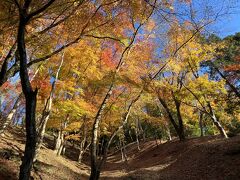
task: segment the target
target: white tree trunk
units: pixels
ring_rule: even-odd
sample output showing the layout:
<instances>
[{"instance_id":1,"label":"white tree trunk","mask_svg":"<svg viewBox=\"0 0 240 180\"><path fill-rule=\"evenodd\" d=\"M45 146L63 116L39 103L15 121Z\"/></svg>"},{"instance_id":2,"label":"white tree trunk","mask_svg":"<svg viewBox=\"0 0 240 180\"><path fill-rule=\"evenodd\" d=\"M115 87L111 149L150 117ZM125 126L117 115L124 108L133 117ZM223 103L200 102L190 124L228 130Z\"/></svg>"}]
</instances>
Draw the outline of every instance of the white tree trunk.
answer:
<instances>
[{"instance_id":1,"label":"white tree trunk","mask_svg":"<svg viewBox=\"0 0 240 180\"><path fill-rule=\"evenodd\" d=\"M219 120L216 116L214 110L213 110L211 105L209 101L208 103L208 106L210 111L210 115L213 122L218 129L220 133L224 138L228 138L227 134L223 127L219 121Z\"/></svg>"}]
</instances>

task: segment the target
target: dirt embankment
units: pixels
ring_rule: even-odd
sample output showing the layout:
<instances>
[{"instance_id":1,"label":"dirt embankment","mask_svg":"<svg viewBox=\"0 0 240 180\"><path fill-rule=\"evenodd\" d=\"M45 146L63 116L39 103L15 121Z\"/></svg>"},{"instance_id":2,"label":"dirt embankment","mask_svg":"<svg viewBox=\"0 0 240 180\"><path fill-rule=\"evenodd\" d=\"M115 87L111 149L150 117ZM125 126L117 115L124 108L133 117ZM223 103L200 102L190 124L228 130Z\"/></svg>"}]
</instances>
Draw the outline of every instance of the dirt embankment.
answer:
<instances>
[{"instance_id":1,"label":"dirt embankment","mask_svg":"<svg viewBox=\"0 0 240 180\"><path fill-rule=\"evenodd\" d=\"M127 150L128 162L122 162L120 152L117 153L109 157L107 162L101 175L101 179L136 179L149 180L153 179L174 180L205 180L209 179L214 180L235 180L240 179L240 136L227 139L222 139L218 137L212 137L194 138L188 139L184 142L180 142L176 140L162 144L161 143L158 147L154 141L152 141L141 143L140 152L137 148L136 144L128 145ZM34 167L33 174L34 179L53 180L64 180L69 179L73 180L78 179L82 180L87 179L90 171L87 161L89 162L88 156L83 159L87 160L81 164L69 159L76 159L69 157L72 153L68 153L67 157L57 157L47 145L41 151L37 162ZM11 180L17 179L21 158L23 151L24 136L21 132L14 130L2 137L0 137L0 180Z\"/></svg>"}]
</instances>

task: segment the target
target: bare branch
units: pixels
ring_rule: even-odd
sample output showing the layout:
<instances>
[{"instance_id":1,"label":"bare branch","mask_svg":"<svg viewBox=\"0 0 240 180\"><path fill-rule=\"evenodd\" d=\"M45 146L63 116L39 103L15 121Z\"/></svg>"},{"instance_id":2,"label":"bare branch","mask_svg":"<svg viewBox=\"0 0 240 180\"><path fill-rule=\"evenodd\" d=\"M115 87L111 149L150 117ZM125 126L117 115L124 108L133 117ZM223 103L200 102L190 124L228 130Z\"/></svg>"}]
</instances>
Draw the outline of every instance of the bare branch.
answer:
<instances>
[{"instance_id":1,"label":"bare branch","mask_svg":"<svg viewBox=\"0 0 240 180\"><path fill-rule=\"evenodd\" d=\"M28 21L29 20L36 15L37 15L41 13L47 9L48 7L52 5L55 0L49 0L48 3L47 3L43 6L37 10L31 13L27 16Z\"/></svg>"},{"instance_id":2,"label":"bare branch","mask_svg":"<svg viewBox=\"0 0 240 180\"><path fill-rule=\"evenodd\" d=\"M124 45L124 43L119 39L113 37L107 36L99 36L86 34L86 35L83 36L90 37L98 39L109 39L115 41L117 41Z\"/></svg>"}]
</instances>

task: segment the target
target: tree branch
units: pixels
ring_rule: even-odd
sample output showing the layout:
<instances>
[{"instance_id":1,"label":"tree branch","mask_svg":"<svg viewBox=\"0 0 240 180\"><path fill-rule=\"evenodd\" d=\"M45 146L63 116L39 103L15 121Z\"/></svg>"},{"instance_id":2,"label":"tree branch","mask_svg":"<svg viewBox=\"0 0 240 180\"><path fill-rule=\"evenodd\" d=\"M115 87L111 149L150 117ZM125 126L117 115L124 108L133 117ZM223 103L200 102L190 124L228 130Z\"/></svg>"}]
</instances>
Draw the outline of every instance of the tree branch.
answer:
<instances>
[{"instance_id":1,"label":"tree branch","mask_svg":"<svg viewBox=\"0 0 240 180\"><path fill-rule=\"evenodd\" d=\"M47 4L43 5L42 7L35 11L31 13L27 16L28 21L29 20L36 15L37 15L41 13L47 9L48 7L52 5L55 0L49 0ZM29 1L31 0L27 0Z\"/></svg>"}]
</instances>

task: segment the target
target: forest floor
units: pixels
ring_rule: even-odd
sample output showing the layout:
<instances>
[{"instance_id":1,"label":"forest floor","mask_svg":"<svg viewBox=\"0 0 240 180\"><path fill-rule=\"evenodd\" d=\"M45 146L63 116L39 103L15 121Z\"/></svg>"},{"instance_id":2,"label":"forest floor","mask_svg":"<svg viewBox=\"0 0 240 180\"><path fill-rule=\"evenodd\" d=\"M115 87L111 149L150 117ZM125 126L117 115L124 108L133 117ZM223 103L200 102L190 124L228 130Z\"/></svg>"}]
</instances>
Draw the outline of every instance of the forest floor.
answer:
<instances>
[{"instance_id":1,"label":"forest floor","mask_svg":"<svg viewBox=\"0 0 240 180\"><path fill-rule=\"evenodd\" d=\"M121 160L121 153L117 152L109 157L101 175L101 179L145 180L205 180L209 179L214 180L235 180L240 179L240 135L227 139L223 139L217 136L187 139L184 143L176 140L166 142L157 146L155 141L141 142L140 146L141 150L139 151L136 144L132 144L127 147L128 162L123 163ZM34 179L53 180L83 180L88 179L90 170L89 165L89 158L86 156L81 164L76 162L78 153L76 149L70 146L66 149L66 153L64 157L60 156L56 156L50 148L52 143L50 140L41 150L38 160L34 166L32 175ZM24 135L20 130L13 129L10 133L6 133L4 137L0 137L0 180L13 180L17 179L20 164L24 146Z\"/></svg>"}]
</instances>

